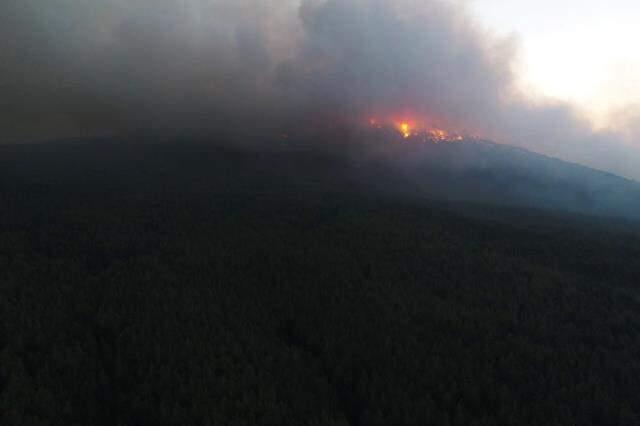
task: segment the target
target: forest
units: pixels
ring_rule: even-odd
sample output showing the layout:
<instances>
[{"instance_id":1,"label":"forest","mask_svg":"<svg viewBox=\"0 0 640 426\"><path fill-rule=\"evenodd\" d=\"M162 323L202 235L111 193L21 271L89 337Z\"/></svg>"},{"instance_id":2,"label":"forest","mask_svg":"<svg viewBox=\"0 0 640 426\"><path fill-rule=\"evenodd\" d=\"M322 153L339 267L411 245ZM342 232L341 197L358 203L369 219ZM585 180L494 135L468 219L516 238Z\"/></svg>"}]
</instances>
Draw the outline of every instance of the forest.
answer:
<instances>
[{"instance_id":1,"label":"forest","mask_svg":"<svg viewBox=\"0 0 640 426\"><path fill-rule=\"evenodd\" d=\"M304 151L262 152L215 148L204 145L64 142L0 147L0 425L302 425L325 426L412 425L458 426L547 425L639 425L640 413L640 224L632 220L511 206L448 202L428 198L398 196L363 185L362 175L329 154Z\"/></svg>"}]
</instances>

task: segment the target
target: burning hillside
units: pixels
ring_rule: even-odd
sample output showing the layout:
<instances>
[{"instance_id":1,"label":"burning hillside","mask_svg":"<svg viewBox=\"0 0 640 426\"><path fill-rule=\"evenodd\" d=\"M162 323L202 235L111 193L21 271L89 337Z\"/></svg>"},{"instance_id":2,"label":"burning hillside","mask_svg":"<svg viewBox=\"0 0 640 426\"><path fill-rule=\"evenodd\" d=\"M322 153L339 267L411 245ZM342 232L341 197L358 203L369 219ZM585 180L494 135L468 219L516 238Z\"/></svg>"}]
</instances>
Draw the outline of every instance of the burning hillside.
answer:
<instances>
[{"instance_id":1,"label":"burning hillside","mask_svg":"<svg viewBox=\"0 0 640 426\"><path fill-rule=\"evenodd\" d=\"M411 141L415 141L427 143L447 143L463 141L464 140L475 139L475 137L465 134L461 132L445 130L437 126L427 124L418 120L402 119L396 119L382 120L375 118L370 118L368 121L369 127L375 130L386 131L393 131L404 139Z\"/></svg>"}]
</instances>

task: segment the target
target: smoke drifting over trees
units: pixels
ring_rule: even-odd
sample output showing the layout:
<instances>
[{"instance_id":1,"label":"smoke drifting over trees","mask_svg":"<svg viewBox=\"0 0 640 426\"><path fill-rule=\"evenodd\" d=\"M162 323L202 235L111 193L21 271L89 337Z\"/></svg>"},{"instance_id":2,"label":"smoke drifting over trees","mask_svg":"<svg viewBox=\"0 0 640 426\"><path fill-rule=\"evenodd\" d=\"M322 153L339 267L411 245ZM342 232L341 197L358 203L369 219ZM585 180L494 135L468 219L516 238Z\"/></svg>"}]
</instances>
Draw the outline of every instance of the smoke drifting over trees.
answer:
<instances>
[{"instance_id":1,"label":"smoke drifting over trees","mask_svg":"<svg viewBox=\"0 0 640 426\"><path fill-rule=\"evenodd\" d=\"M640 153L625 142L629 135L597 132L568 105L533 102L516 91L513 68L518 46L512 39L496 39L475 23L462 5L439 1L393 0L187 0L179 2L167 0L63 0L55 2L40 0L6 0L0 6L0 67L2 143L80 135L144 133L168 135L188 134L226 136L236 140L260 139L263 135L313 123L352 125L369 115L412 114L449 127L639 179Z\"/></svg>"}]
</instances>

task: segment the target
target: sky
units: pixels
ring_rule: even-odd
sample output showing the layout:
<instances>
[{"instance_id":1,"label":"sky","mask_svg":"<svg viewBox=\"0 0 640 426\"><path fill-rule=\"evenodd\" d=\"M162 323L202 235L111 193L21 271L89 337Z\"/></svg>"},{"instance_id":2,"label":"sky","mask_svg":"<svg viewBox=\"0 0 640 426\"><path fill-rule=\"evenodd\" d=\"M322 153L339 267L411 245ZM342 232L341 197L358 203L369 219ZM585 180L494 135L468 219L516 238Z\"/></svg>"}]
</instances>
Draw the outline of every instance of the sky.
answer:
<instances>
[{"instance_id":1,"label":"sky","mask_svg":"<svg viewBox=\"0 0 640 426\"><path fill-rule=\"evenodd\" d=\"M473 14L485 25L498 34L516 37L519 45L518 72L521 87L532 96L544 96L570 102L585 111L598 127L616 126L615 114L621 109L640 103L640 50L637 45L640 40L640 2L636 0L519 0L515 1L493 0L471 0L470 5Z\"/></svg>"},{"instance_id":2,"label":"sky","mask_svg":"<svg viewBox=\"0 0 640 426\"><path fill-rule=\"evenodd\" d=\"M640 180L639 54L634 50L640 6L626 1L564 0L301 0L1 0L0 9L0 144L99 135L194 136L238 143L269 140L268 135L312 129L354 127L370 116L414 118L449 130L474 135Z\"/></svg>"}]
</instances>

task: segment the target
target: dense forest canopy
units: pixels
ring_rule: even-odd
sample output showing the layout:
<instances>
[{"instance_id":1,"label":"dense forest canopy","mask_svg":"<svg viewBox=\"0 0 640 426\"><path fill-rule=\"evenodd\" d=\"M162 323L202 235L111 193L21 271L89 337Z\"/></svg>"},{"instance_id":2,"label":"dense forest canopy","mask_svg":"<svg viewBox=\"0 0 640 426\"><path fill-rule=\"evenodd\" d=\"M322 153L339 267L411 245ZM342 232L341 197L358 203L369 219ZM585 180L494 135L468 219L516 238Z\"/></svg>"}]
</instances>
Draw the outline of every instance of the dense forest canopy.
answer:
<instances>
[{"instance_id":1,"label":"dense forest canopy","mask_svg":"<svg viewBox=\"0 0 640 426\"><path fill-rule=\"evenodd\" d=\"M640 228L635 222L528 209L394 197L383 191L364 190L359 177L330 155L305 152L243 152L199 146L59 143L55 145L3 148L0 169L0 423L7 425L525 425L637 425L640 421L640 296L637 277L640 270Z\"/></svg>"}]
</instances>

